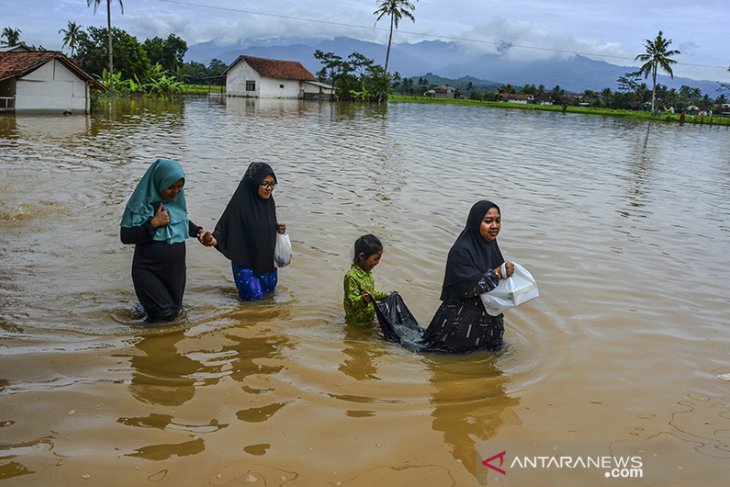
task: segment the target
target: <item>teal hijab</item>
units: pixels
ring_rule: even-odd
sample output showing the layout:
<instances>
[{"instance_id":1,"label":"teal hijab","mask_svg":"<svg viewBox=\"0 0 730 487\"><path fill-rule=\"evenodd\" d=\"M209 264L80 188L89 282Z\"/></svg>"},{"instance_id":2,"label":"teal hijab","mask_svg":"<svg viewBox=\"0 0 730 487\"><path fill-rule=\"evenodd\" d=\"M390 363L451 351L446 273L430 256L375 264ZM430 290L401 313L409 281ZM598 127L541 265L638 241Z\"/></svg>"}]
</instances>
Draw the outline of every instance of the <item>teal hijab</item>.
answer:
<instances>
[{"instance_id":1,"label":"teal hijab","mask_svg":"<svg viewBox=\"0 0 730 487\"><path fill-rule=\"evenodd\" d=\"M120 226L127 228L143 226L153 216L160 202L170 215L170 223L165 226L161 226L156 229L153 240L174 243L183 242L188 236L189 231L187 210L184 190L180 191L172 201L165 201L160 193L180 179L185 179L184 173L180 165L177 161L169 159L157 159L147 170L127 202L123 217Z\"/></svg>"}]
</instances>

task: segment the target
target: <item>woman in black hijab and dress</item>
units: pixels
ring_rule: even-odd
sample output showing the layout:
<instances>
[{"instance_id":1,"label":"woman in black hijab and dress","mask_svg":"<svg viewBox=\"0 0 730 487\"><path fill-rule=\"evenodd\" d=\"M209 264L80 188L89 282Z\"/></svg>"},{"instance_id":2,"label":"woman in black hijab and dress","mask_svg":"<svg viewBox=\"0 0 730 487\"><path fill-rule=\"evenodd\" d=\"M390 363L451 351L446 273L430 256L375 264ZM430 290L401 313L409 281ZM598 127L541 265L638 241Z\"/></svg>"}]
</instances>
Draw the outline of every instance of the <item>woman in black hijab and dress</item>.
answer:
<instances>
[{"instance_id":1,"label":"woman in black hijab and dress","mask_svg":"<svg viewBox=\"0 0 730 487\"><path fill-rule=\"evenodd\" d=\"M239 298L244 301L261 300L266 294L274 291L278 281L277 269L274 264L274 250L276 243L276 232L285 233L286 226L277 222L275 201L272 194L277 182L273 169L266 163L255 162L250 165L212 233L212 239L205 235L204 240L212 243L227 258L231 261L233 275L238 291Z\"/></svg>"},{"instance_id":2,"label":"woman in black hijab and dress","mask_svg":"<svg viewBox=\"0 0 730 487\"><path fill-rule=\"evenodd\" d=\"M501 265L505 262L496 240L502 225L500 208L490 201L482 200L472 206L466 225L449 252L441 295L442 303L424 333L421 342L424 351L454 353L468 352L479 349L495 350L502 345L502 336L504 332L504 315L490 316L485 310L479 295L488 292L497 287L500 279L510 277L514 271L514 264L510 262L505 263L506 276L502 275Z\"/></svg>"},{"instance_id":3,"label":"woman in black hijab and dress","mask_svg":"<svg viewBox=\"0 0 730 487\"><path fill-rule=\"evenodd\" d=\"M449 353L465 353L480 349L493 350L501 347L504 328L502 314L493 317L487 313L479 296L496 288L502 278L510 277L514 271L514 263L505 262L496 240L501 228L501 213L499 207L490 201L482 200L472 206L465 227L449 251L440 299L442 303L425 331L419 327L407 309L403 310L404 304L386 304L386 308L379 308L379 322L387 339L401 343L405 347L415 351ZM388 318L393 315L388 306L400 307L393 320ZM393 300L402 299L394 296Z\"/></svg>"},{"instance_id":4,"label":"woman in black hijab and dress","mask_svg":"<svg viewBox=\"0 0 730 487\"><path fill-rule=\"evenodd\" d=\"M496 240L501 228L501 212L498 205L483 199L472 206L465 227L449 251L441 296L442 303L425 332L421 341L425 351L456 353L466 352L478 349L497 349L502 345L503 327L503 315L493 316L487 314L481 301L480 294L491 291L498 285L501 278L510 277L514 271L514 264L508 261L505 266L506 276L502 275L501 265L505 262Z\"/></svg>"}]
</instances>

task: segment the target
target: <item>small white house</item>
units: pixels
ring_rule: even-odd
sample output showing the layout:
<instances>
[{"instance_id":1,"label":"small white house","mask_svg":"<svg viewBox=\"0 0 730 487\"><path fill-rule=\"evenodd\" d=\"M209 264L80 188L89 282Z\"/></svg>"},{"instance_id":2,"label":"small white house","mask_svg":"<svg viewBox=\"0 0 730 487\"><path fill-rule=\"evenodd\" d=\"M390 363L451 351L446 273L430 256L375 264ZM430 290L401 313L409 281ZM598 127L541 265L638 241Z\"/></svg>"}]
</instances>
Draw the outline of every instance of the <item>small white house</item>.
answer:
<instances>
[{"instance_id":1,"label":"small white house","mask_svg":"<svg viewBox=\"0 0 730 487\"><path fill-rule=\"evenodd\" d=\"M59 113L71 114L78 113L85 114L90 112L91 88L103 89L103 87L62 53L50 51L17 51L0 52L0 112L31 113Z\"/></svg>"},{"instance_id":2,"label":"small white house","mask_svg":"<svg viewBox=\"0 0 730 487\"><path fill-rule=\"evenodd\" d=\"M333 100L333 87L318 81L301 63L294 61L283 61L242 55L231 64L223 74L226 78L226 92L228 96L233 96L263 98Z\"/></svg>"}]
</instances>

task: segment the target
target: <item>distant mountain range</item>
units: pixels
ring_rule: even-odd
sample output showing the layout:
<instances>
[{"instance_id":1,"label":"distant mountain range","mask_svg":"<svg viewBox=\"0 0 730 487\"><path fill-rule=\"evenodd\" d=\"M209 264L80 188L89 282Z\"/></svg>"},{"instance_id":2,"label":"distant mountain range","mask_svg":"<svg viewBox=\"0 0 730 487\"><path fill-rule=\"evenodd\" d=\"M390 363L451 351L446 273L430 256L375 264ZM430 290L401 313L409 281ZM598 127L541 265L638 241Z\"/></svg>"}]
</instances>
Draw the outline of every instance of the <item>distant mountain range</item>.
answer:
<instances>
[{"instance_id":1,"label":"distant mountain range","mask_svg":"<svg viewBox=\"0 0 730 487\"><path fill-rule=\"evenodd\" d=\"M402 77L417 77L432 73L446 79L470 77L475 86L510 84L517 87L527 84L544 85L548 90L557 85L571 92L582 92L586 90L617 89L617 78L637 69L594 60L579 55L532 61L513 61L496 54L476 54L455 43L438 41L424 41L413 44L394 44L391 49L389 71L400 73ZM197 61L206 64L215 58L229 64L242 54L268 58L299 61L313 74L322 68L312 54L318 49L345 57L353 52L358 52L382 65L384 61L386 45L345 37L340 37L330 40L297 39L260 41L228 46L220 46L211 41L190 46L186 55L186 61ZM715 99L719 85L717 82L659 75L658 82L672 88L678 88L682 85L700 88L703 93Z\"/></svg>"}]
</instances>

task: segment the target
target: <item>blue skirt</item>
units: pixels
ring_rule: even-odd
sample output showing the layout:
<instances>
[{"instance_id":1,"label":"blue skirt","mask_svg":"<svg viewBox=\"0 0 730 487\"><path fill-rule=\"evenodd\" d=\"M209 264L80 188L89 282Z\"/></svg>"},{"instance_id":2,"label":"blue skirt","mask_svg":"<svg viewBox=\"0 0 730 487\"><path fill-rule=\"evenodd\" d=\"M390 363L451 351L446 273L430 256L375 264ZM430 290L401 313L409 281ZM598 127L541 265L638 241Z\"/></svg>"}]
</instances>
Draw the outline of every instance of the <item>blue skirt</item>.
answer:
<instances>
[{"instance_id":1,"label":"blue skirt","mask_svg":"<svg viewBox=\"0 0 730 487\"><path fill-rule=\"evenodd\" d=\"M237 286L239 298L244 301L251 301L263 299L264 295L274 291L278 281L278 275L276 267L270 272L262 274L254 272L252 269L243 267L232 261L231 261L234 280Z\"/></svg>"}]
</instances>

